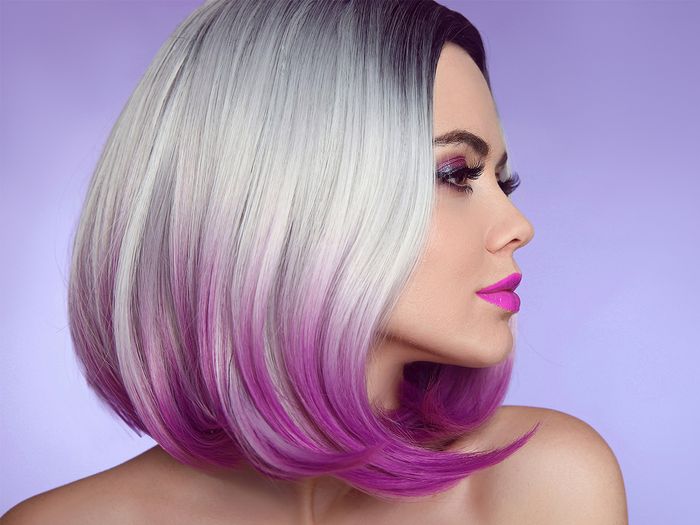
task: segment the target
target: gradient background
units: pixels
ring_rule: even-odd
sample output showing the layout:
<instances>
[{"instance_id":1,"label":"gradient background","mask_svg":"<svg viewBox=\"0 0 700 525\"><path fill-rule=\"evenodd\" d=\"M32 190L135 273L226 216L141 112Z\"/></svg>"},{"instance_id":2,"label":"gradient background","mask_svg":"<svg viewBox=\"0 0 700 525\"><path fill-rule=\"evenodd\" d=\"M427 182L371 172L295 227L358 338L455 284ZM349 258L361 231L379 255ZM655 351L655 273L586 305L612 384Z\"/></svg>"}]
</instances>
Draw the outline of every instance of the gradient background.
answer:
<instances>
[{"instance_id":1,"label":"gradient background","mask_svg":"<svg viewBox=\"0 0 700 525\"><path fill-rule=\"evenodd\" d=\"M623 467L631 524L697 524L698 420L698 296L700 171L693 153L700 142L700 32L700 4L693 2L601 1L448 2L443 3L466 14L483 35L494 91L513 164L524 182L512 198L535 226L535 239L515 256L523 272L516 365L506 404L548 407L570 413L591 424L609 443ZM117 465L153 445L151 438L139 438L97 401L81 377L72 352L65 307L70 238L88 181L106 137L132 90L165 39L200 1L6 1L0 4L1 171L0 188L0 436L0 514L24 498Z\"/></svg>"}]
</instances>

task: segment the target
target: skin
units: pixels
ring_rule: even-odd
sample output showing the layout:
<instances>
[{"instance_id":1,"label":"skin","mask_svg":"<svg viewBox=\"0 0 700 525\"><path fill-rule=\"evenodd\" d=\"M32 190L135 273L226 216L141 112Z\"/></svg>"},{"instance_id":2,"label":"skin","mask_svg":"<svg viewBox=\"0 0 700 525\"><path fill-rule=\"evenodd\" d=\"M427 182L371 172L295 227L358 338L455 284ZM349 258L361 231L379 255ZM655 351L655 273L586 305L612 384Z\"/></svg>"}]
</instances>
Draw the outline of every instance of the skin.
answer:
<instances>
[{"instance_id":1,"label":"skin","mask_svg":"<svg viewBox=\"0 0 700 525\"><path fill-rule=\"evenodd\" d=\"M453 364L470 367L493 366L504 360L513 348L513 337L509 321L513 314L478 297L475 292L519 270L513 258L514 251L527 244L534 236L533 226L498 185L496 165L506 147L494 102L484 77L474 62L461 47L447 42L439 58L434 85L434 133L436 137L454 129L465 129L482 137L492 148L489 157L483 160L485 167L483 175L477 180L468 182L474 190L471 196L445 184L437 185L437 204L434 210L426 252L412 280L404 291L389 322L386 343L379 348L368 372L369 397L389 407L397 407L396 392L404 364L418 360ZM445 145L434 148L437 166L450 159L461 156L469 166L475 166L481 158L467 145Z\"/></svg>"},{"instance_id":2,"label":"skin","mask_svg":"<svg viewBox=\"0 0 700 525\"><path fill-rule=\"evenodd\" d=\"M626 499L621 471L612 451L598 433L583 421L558 411L529 407L504 406L483 426L449 448L459 450L484 450L504 446L540 422L542 427L526 446L496 466L472 474L446 492L420 501L395 503L373 498L332 477L322 476L297 482L267 480L251 468L233 471L220 469L204 472L179 463L157 446L112 469L32 497L11 509L2 519L2 525L117 523L185 524L254 523L304 524L311 523L455 524L588 525L623 525L627 523ZM434 97L434 136L460 127L481 136L492 148L482 177L470 182L475 191L469 195L440 184L427 251L410 286L406 288L388 325L386 342L376 349L368 370L368 392L372 400L387 407L396 406L396 389L404 363L421 360L475 367L492 366L504 360L512 350L511 313L481 299L474 292L518 270L513 258L514 252L534 238L533 227L497 184L495 166L505 148L495 104L480 70L464 50L449 43L443 49L437 67ZM436 146L436 164L461 155L471 167L480 161L467 146Z\"/></svg>"},{"instance_id":3,"label":"skin","mask_svg":"<svg viewBox=\"0 0 700 525\"><path fill-rule=\"evenodd\" d=\"M368 393L371 400L386 407L397 407L396 393L404 365L419 360L473 367L494 366L506 358L514 346L510 320L514 314L481 299L475 292L519 270L513 258L515 250L527 244L534 236L534 227L498 185L496 165L506 147L493 98L482 73L466 51L454 44L446 43L438 61L434 86L434 137L455 129L465 129L482 137L490 146L490 155L482 160L468 145L444 145L434 147L437 167L450 158L462 157L470 167L483 160L485 167L483 176L469 183L475 191L468 195L446 184L437 185L437 204L434 210L426 252L413 277L402 294L388 323L386 340L375 352L368 371ZM321 477L298 483L301 508L310 508L313 493L323 491L331 499L350 498L355 501L362 496L333 478Z\"/></svg>"},{"instance_id":4,"label":"skin","mask_svg":"<svg viewBox=\"0 0 700 525\"><path fill-rule=\"evenodd\" d=\"M519 270L513 259L514 252L534 238L534 228L498 185L496 165L505 149L503 134L493 99L483 75L469 55L459 46L447 42L438 61L434 86L434 135L438 136L454 129L465 129L482 137L491 147L483 176L470 183L475 192L469 195L443 183L437 186L438 198L432 219L427 248L414 276L402 294L388 324L385 342L373 352L374 356L368 367L368 393L371 400L386 407L397 406L396 390L405 364L419 360L473 367L492 366L504 360L513 348L513 337L509 321L513 314L481 299L475 292ZM300 515L307 519L313 516L328 515L331 510L363 502L363 507L368 507L367 497L333 477L322 476L295 483ZM461 156L470 167L482 159L467 145L435 146L436 164Z\"/></svg>"}]
</instances>

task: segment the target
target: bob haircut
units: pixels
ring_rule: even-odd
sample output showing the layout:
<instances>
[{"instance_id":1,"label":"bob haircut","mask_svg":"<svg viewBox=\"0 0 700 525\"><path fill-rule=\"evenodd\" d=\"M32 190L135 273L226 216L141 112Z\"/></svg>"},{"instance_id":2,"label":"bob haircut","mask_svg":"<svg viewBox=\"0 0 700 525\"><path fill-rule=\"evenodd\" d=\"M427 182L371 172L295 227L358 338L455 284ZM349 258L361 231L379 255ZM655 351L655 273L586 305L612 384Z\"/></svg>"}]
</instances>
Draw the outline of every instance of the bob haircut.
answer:
<instances>
[{"instance_id":1,"label":"bob haircut","mask_svg":"<svg viewBox=\"0 0 700 525\"><path fill-rule=\"evenodd\" d=\"M501 462L527 442L540 424L503 449L470 452L443 449L486 421L503 402L511 374L514 353L494 367L470 368L427 362L406 364L399 390L399 408L386 409L369 400L366 370L392 311L424 250L436 194L433 148L433 84L440 51L448 40L466 49L489 83L483 44L477 29L460 14L429 0L212 0L197 7L162 45L117 119L90 180L73 241L68 296L69 327L79 364L90 388L138 435L148 434L177 460L203 470L211 466L235 468L244 460L267 477L289 481L330 474L379 499L411 499L441 492L471 473Z\"/></svg>"}]
</instances>

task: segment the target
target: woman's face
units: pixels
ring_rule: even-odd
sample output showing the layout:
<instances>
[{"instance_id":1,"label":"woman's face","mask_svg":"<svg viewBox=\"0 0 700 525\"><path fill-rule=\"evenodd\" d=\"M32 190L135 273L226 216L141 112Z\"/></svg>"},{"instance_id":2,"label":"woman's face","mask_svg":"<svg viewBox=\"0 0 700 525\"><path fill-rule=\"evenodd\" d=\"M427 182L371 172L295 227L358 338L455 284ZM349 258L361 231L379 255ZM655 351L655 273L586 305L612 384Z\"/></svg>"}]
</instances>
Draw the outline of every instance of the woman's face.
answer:
<instances>
[{"instance_id":1,"label":"woman's face","mask_svg":"<svg viewBox=\"0 0 700 525\"><path fill-rule=\"evenodd\" d=\"M533 238L534 228L498 184L497 174L507 168L497 166L506 148L494 103L486 82L477 66L462 47L449 43L443 49L438 63L434 88L434 139L453 130L464 130L479 136L488 144L489 154L481 157L475 147L465 144L435 145L436 167L448 172L464 164L471 167L484 163L483 174L476 180L463 179L473 188L473 193L465 193L445 182L437 185L438 200L433 217L427 250L416 273L403 293L388 325L387 340L376 356L376 368L370 376L376 386L382 383L381 375L393 365L419 360L446 363L472 367L492 366L504 360L512 350L513 338L509 322L514 313L484 300L476 292L520 270L514 258L514 252Z\"/></svg>"}]
</instances>

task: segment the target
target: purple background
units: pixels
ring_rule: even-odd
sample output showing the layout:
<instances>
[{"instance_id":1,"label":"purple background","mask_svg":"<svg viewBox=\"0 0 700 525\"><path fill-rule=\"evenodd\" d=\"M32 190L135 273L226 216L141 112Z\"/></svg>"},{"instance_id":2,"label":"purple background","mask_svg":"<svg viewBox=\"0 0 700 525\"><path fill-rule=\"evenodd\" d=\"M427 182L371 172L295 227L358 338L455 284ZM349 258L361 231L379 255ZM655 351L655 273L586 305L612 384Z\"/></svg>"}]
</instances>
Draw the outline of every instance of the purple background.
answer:
<instances>
[{"instance_id":1,"label":"purple background","mask_svg":"<svg viewBox=\"0 0 700 525\"><path fill-rule=\"evenodd\" d=\"M616 452L624 475L632 524L696 524L696 474L699 469L698 430L698 285L700 171L693 153L699 144L700 4L687 2L450 2L445 4L462 12L480 29L487 49L494 91L513 162L524 182L513 198L535 226L535 239L515 256L524 273L516 366L506 404L551 407L577 416L596 428ZM0 241L4 255L0 261L0 514L26 497L114 466L153 446L150 438L139 439L99 403L85 385L72 355L65 306L70 234L77 218L88 179L112 124L161 43L200 2L3 2L1 8Z\"/></svg>"}]
</instances>

